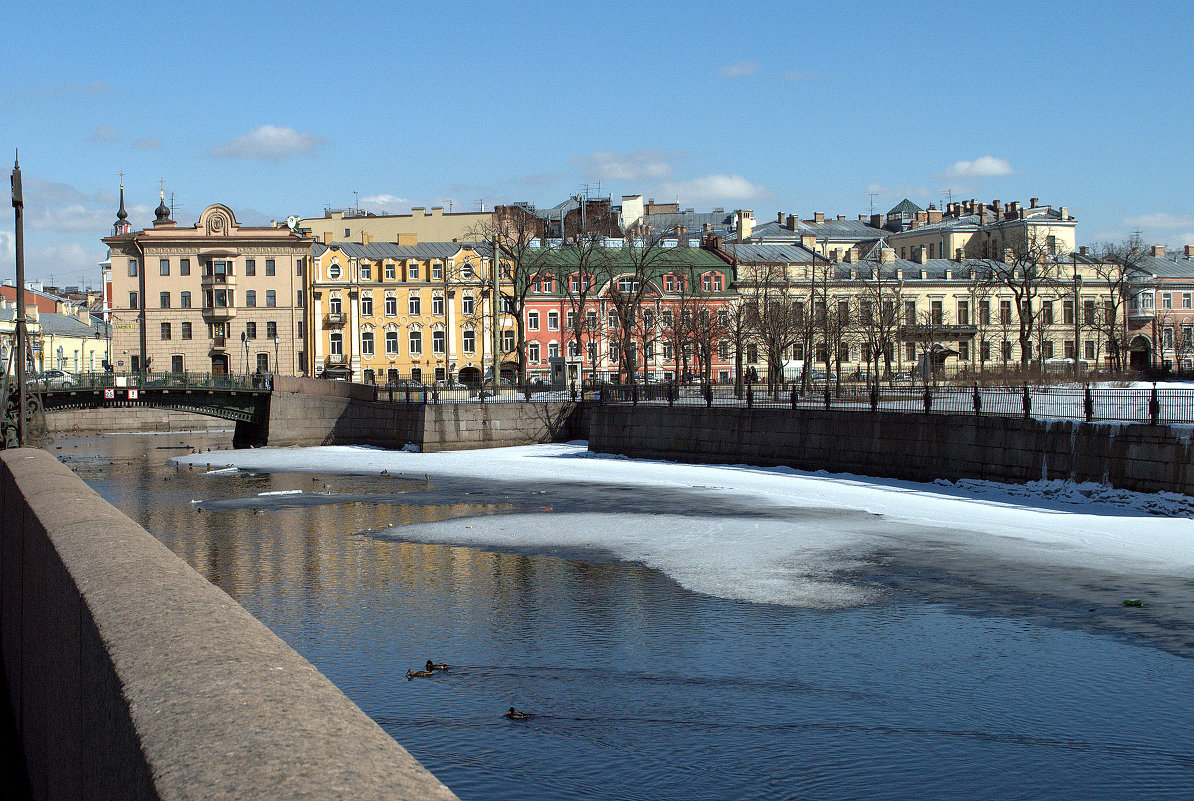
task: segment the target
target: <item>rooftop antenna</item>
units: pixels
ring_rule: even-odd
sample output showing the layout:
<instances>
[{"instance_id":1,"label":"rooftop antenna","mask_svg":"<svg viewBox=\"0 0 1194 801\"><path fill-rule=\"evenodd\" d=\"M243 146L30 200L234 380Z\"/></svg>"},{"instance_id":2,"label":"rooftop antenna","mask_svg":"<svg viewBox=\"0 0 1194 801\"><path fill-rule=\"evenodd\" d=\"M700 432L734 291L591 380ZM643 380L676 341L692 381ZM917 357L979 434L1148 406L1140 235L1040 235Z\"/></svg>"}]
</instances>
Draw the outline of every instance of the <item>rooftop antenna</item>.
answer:
<instances>
[{"instance_id":1,"label":"rooftop antenna","mask_svg":"<svg viewBox=\"0 0 1194 801\"><path fill-rule=\"evenodd\" d=\"M359 192L354 190L354 216L359 216Z\"/></svg>"},{"instance_id":2,"label":"rooftop antenna","mask_svg":"<svg viewBox=\"0 0 1194 801\"><path fill-rule=\"evenodd\" d=\"M479 207L480 212L484 213L484 203L483 198L477 200Z\"/></svg>"},{"instance_id":3,"label":"rooftop antenna","mask_svg":"<svg viewBox=\"0 0 1194 801\"><path fill-rule=\"evenodd\" d=\"M870 192L868 194L870 202L870 213L872 216L875 212L875 201L877 197L877 192Z\"/></svg>"}]
</instances>

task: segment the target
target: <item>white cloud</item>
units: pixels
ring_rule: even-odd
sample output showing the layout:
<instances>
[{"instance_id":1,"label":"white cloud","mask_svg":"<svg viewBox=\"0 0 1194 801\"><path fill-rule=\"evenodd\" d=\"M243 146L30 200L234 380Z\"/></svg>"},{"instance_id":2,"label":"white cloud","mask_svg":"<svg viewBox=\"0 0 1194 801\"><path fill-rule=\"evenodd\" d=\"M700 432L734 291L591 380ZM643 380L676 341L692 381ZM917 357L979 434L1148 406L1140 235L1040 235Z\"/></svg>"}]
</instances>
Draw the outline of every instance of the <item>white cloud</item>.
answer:
<instances>
[{"instance_id":1,"label":"white cloud","mask_svg":"<svg viewBox=\"0 0 1194 801\"><path fill-rule=\"evenodd\" d=\"M602 180L641 181L666 179L673 174L668 154L658 150L643 150L625 154L604 151L595 152L586 157L575 156L570 160L573 165L584 167L585 178Z\"/></svg>"},{"instance_id":2,"label":"white cloud","mask_svg":"<svg viewBox=\"0 0 1194 801\"><path fill-rule=\"evenodd\" d=\"M53 245L28 251L26 257L27 275L32 281L34 276L47 277L54 274L57 283L75 283L73 276L90 279L93 284L98 280L100 272L97 264L104 258L105 248L96 239L96 245L89 247L73 242Z\"/></svg>"},{"instance_id":3,"label":"white cloud","mask_svg":"<svg viewBox=\"0 0 1194 801\"><path fill-rule=\"evenodd\" d=\"M6 267L15 264L15 235L7 231L0 230L0 263Z\"/></svg>"},{"instance_id":4,"label":"white cloud","mask_svg":"<svg viewBox=\"0 0 1194 801\"><path fill-rule=\"evenodd\" d=\"M678 198L681 204L701 204L718 201L741 200L751 200L765 197L769 194L764 185L752 183L740 175L713 174L681 182L667 182L662 185L663 196Z\"/></svg>"},{"instance_id":5,"label":"white cloud","mask_svg":"<svg viewBox=\"0 0 1194 801\"><path fill-rule=\"evenodd\" d=\"M131 144L131 148L138 150L150 150L160 148L162 144L160 140L155 137L146 137L134 140Z\"/></svg>"},{"instance_id":6,"label":"white cloud","mask_svg":"<svg viewBox=\"0 0 1194 801\"><path fill-rule=\"evenodd\" d=\"M758 61L748 60L724 66L719 70L722 77L734 79L753 75L759 71L759 65Z\"/></svg>"},{"instance_id":7,"label":"white cloud","mask_svg":"<svg viewBox=\"0 0 1194 801\"><path fill-rule=\"evenodd\" d=\"M409 200L395 195L383 194L368 196L360 199L359 203L365 206L392 207L399 205L410 204Z\"/></svg>"},{"instance_id":8,"label":"white cloud","mask_svg":"<svg viewBox=\"0 0 1194 801\"><path fill-rule=\"evenodd\" d=\"M112 127L107 125L101 125L88 137L88 141L110 144L118 142L120 138L118 131Z\"/></svg>"},{"instance_id":9,"label":"white cloud","mask_svg":"<svg viewBox=\"0 0 1194 801\"><path fill-rule=\"evenodd\" d=\"M313 153L324 140L311 133L297 131L292 128L264 125L252 131L213 148L210 152L211 156L219 158L235 158L276 161L300 155Z\"/></svg>"},{"instance_id":10,"label":"white cloud","mask_svg":"<svg viewBox=\"0 0 1194 801\"><path fill-rule=\"evenodd\" d=\"M965 179L1006 176L1012 174L1012 168L1008 161L990 156L983 156L972 161L957 161L943 173L947 177Z\"/></svg>"},{"instance_id":11,"label":"white cloud","mask_svg":"<svg viewBox=\"0 0 1194 801\"><path fill-rule=\"evenodd\" d=\"M1124 218L1123 225L1151 229L1174 229L1185 228L1194 226L1194 216L1186 215L1178 215L1163 212Z\"/></svg>"},{"instance_id":12,"label":"white cloud","mask_svg":"<svg viewBox=\"0 0 1194 801\"><path fill-rule=\"evenodd\" d=\"M80 204L44 206L28 216L28 221L30 228L59 231L86 231L105 232L115 219L115 210L90 207Z\"/></svg>"}]
</instances>

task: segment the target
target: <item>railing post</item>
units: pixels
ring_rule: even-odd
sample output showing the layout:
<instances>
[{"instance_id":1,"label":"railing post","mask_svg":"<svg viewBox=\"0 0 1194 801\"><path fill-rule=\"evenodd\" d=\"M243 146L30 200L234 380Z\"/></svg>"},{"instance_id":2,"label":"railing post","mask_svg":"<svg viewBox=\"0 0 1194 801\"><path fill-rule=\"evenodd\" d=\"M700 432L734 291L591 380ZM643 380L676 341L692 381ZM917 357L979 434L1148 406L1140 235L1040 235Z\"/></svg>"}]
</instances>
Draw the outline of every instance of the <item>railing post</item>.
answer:
<instances>
[{"instance_id":1,"label":"railing post","mask_svg":"<svg viewBox=\"0 0 1194 801\"><path fill-rule=\"evenodd\" d=\"M826 381L826 386L823 395L824 409L829 411L831 404L831 393L829 389L828 382L828 378Z\"/></svg>"},{"instance_id":2,"label":"railing post","mask_svg":"<svg viewBox=\"0 0 1194 801\"><path fill-rule=\"evenodd\" d=\"M930 389L926 384L923 395L923 407L926 414L930 413L932 408L932 397Z\"/></svg>"},{"instance_id":3,"label":"railing post","mask_svg":"<svg viewBox=\"0 0 1194 801\"><path fill-rule=\"evenodd\" d=\"M638 393L638 384L632 384L631 389L632 405L637 407L639 398Z\"/></svg>"},{"instance_id":4,"label":"railing post","mask_svg":"<svg viewBox=\"0 0 1194 801\"><path fill-rule=\"evenodd\" d=\"M1026 383L1023 388L1022 402L1024 418L1027 419L1031 416L1031 396Z\"/></svg>"},{"instance_id":5,"label":"railing post","mask_svg":"<svg viewBox=\"0 0 1194 801\"><path fill-rule=\"evenodd\" d=\"M1158 424L1160 407L1158 389L1154 381L1152 388L1149 404L1150 424L1154 426Z\"/></svg>"},{"instance_id":6,"label":"railing post","mask_svg":"<svg viewBox=\"0 0 1194 801\"><path fill-rule=\"evenodd\" d=\"M703 390L707 408L712 406L713 395L711 384L706 382Z\"/></svg>"},{"instance_id":7,"label":"railing post","mask_svg":"<svg viewBox=\"0 0 1194 801\"><path fill-rule=\"evenodd\" d=\"M571 381L570 396L571 400L573 403L577 402L578 397L576 384L575 380Z\"/></svg>"},{"instance_id":8,"label":"railing post","mask_svg":"<svg viewBox=\"0 0 1194 801\"><path fill-rule=\"evenodd\" d=\"M790 397L791 408L796 411L798 404L798 390L794 384L791 390Z\"/></svg>"},{"instance_id":9,"label":"railing post","mask_svg":"<svg viewBox=\"0 0 1194 801\"><path fill-rule=\"evenodd\" d=\"M870 408L872 413L877 412L879 397L878 381L877 380L871 385L869 393Z\"/></svg>"},{"instance_id":10,"label":"railing post","mask_svg":"<svg viewBox=\"0 0 1194 801\"><path fill-rule=\"evenodd\" d=\"M674 382L669 382L667 388L667 400L669 407L674 406L677 398L677 390Z\"/></svg>"},{"instance_id":11,"label":"railing post","mask_svg":"<svg viewBox=\"0 0 1194 801\"><path fill-rule=\"evenodd\" d=\"M746 389L746 402L747 408L753 408L754 402L754 395L753 386L748 385Z\"/></svg>"},{"instance_id":12,"label":"railing post","mask_svg":"<svg viewBox=\"0 0 1194 801\"><path fill-rule=\"evenodd\" d=\"M974 386L973 395L973 407L976 415L981 415L982 403L982 397L977 382Z\"/></svg>"},{"instance_id":13,"label":"railing post","mask_svg":"<svg viewBox=\"0 0 1194 801\"><path fill-rule=\"evenodd\" d=\"M1089 384L1086 384L1084 394L1084 408L1085 418L1087 422L1093 421L1094 404L1093 403L1093 395Z\"/></svg>"}]
</instances>

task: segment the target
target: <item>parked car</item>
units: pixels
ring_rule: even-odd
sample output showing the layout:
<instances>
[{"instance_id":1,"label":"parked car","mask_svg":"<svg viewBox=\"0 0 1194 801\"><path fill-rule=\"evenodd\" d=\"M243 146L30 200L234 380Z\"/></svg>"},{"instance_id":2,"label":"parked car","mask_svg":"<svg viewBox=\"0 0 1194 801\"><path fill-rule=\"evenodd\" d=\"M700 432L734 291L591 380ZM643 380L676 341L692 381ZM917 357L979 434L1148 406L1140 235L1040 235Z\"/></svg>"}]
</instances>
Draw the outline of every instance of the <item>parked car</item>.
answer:
<instances>
[{"instance_id":1,"label":"parked car","mask_svg":"<svg viewBox=\"0 0 1194 801\"><path fill-rule=\"evenodd\" d=\"M74 386L76 381L73 375L63 370L57 369L51 369L38 374L37 376L29 380L29 383L45 388L61 388Z\"/></svg>"}]
</instances>

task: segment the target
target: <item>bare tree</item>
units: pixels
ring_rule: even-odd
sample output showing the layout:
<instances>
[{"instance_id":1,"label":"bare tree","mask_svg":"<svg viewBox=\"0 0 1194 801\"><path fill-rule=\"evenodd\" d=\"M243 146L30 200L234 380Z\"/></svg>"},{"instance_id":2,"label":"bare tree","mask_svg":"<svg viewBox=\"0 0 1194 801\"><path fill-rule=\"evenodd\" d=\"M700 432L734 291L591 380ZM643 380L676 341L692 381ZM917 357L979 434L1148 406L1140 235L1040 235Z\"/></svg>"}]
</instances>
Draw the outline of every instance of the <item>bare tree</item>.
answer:
<instances>
[{"instance_id":1,"label":"bare tree","mask_svg":"<svg viewBox=\"0 0 1194 801\"><path fill-rule=\"evenodd\" d=\"M635 384L639 350L637 346L642 336L644 299L654 292L654 282L677 260L669 256L675 250L664 246L664 239L672 234L672 227L666 226L654 230L641 228L625 238L623 248L608 248L599 262L602 284L602 299L609 306L610 321L617 323L612 338L617 340L619 361L618 366L619 379L622 383Z\"/></svg>"},{"instance_id":2,"label":"bare tree","mask_svg":"<svg viewBox=\"0 0 1194 801\"><path fill-rule=\"evenodd\" d=\"M1117 244L1105 244L1099 248L1094 269L1101 287L1106 287L1107 294L1100 333L1107 343L1110 366L1113 371L1122 371L1124 367L1123 355L1126 349L1126 313L1131 281L1143 275L1142 262L1149 254L1149 249L1136 234ZM1074 274L1077 275L1077 257L1074 261Z\"/></svg>"},{"instance_id":3,"label":"bare tree","mask_svg":"<svg viewBox=\"0 0 1194 801\"><path fill-rule=\"evenodd\" d=\"M881 374L891 375L891 363L898 334L899 322L899 311L902 301L902 283L891 270L884 274L881 258L877 256L864 261L855 291L857 300L857 331L869 373L873 373L873 380L878 381Z\"/></svg>"},{"instance_id":4,"label":"bare tree","mask_svg":"<svg viewBox=\"0 0 1194 801\"><path fill-rule=\"evenodd\" d=\"M740 267L740 276L745 275L745 280L739 280L739 293L744 296L747 307L745 311L747 327L753 337L764 349L768 367L767 383L770 392L776 396L783 383L783 368L785 357L800 341L806 330L804 305L796 306L800 292L790 279L785 264L760 264Z\"/></svg>"},{"instance_id":5,"label":"bare tree","mask_svg":"<svg viewBox=\"0 0 1194 801\"><path fill-rule=\"evenodd\" d=\"M1021 371L1027 372L1032 358L1032 345L1034 332L1039 322L1040 308L1037 300L1043 291L1050 291L1057 283L1057 265L1052 256L1048 237L1031 228L1010 239L1003 259L990 259L985 262L990 269L993 280L1010 294L1016 306L1018 324L1016 334L1021 349L1020 358Z\"/></svg>"}]
</instances>

